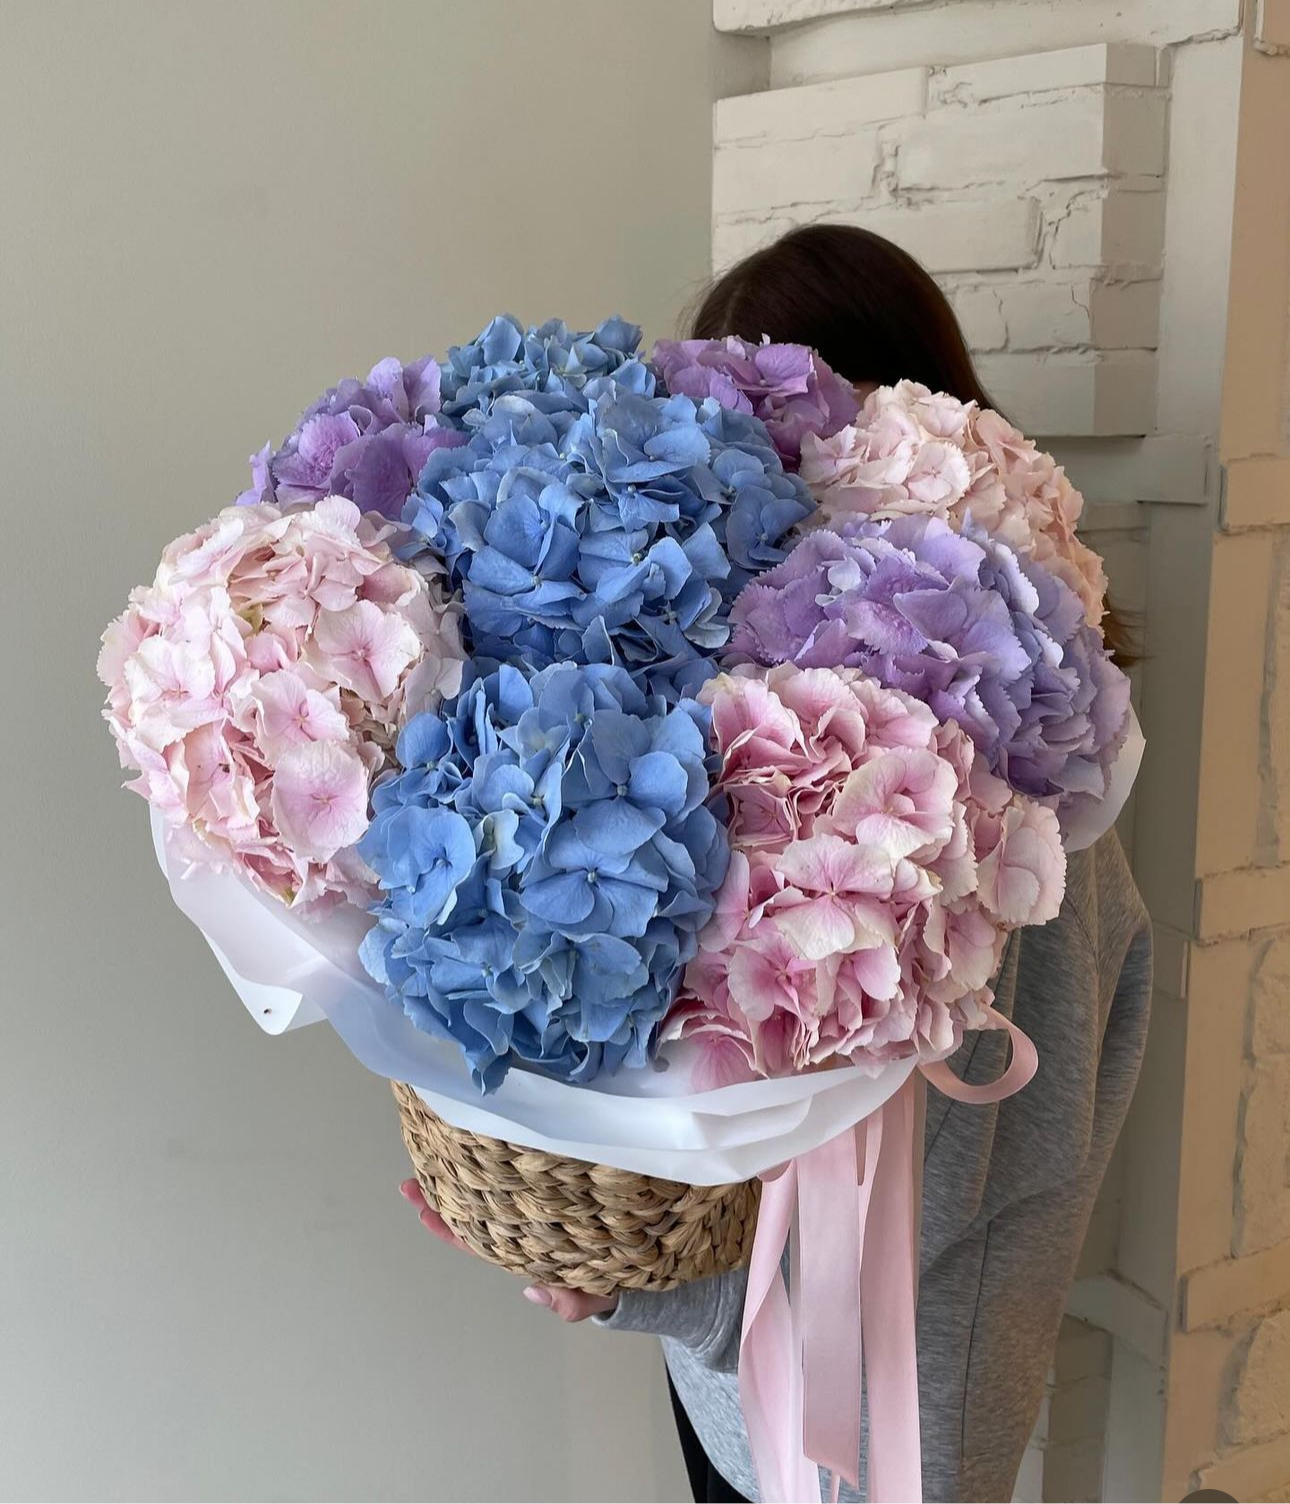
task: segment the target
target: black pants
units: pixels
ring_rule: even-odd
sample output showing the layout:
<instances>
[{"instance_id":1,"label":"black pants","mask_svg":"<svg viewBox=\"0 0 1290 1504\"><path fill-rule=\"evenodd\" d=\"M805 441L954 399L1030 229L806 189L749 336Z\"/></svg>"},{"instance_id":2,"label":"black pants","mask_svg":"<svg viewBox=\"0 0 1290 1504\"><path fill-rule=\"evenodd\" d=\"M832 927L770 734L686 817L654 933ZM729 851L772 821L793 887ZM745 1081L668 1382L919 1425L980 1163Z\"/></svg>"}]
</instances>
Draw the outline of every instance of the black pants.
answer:
<instances>
[{"instance_id":1,"label":"black pants","mask_svg":"<svg viewBox=\"0 0 1290 1504\"><path fill-rule=\"evenodd\" d=\"M743 1496L734 1490L724 1477L711 1463L669 1378L668 1388L684 1461L695 1504L747 1504Z\"/></svg>"}]
</instances>

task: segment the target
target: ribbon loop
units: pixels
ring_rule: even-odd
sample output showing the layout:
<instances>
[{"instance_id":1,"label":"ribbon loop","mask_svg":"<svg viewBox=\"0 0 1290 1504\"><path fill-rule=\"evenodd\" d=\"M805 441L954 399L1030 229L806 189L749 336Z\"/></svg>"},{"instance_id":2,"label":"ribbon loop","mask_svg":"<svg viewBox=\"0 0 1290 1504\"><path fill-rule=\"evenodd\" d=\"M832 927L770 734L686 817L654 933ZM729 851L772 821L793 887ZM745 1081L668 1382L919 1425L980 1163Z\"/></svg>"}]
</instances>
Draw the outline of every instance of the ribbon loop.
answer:
<instances>
[{"instance_id":1,"label":"ribbon loop","mask_svg":"<svg viewBox=\"0 0 1290 1504\"><path fill-rule=\"evenodd\" d=\"M1021 1090L1035 1075L1038 1065L1038 1053L1032 1040L1012 1021L992 1008L986 1009L991 1028L1007 1030L1012 1045L1011 1060L1002 1075L992 1082L976 1084L969 1083L956 1076L945 1059L925 1064L919 1068L927 1081L952 1100L969 1105L986 1105L999 1102Z\"/></svg>"}]
</instances>

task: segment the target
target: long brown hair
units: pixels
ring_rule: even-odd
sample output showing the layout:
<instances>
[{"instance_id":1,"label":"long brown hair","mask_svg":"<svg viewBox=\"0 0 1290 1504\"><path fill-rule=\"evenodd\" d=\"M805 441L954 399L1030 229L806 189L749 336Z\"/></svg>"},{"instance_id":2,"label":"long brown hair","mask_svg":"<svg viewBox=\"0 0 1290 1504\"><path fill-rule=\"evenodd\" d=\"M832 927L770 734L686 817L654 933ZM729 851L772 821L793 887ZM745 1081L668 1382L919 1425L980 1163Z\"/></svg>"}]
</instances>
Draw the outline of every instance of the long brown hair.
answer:
<instances>
[{"instance_id":1,"label":"long brown hair","mask_svg":"<svg viewBox=\"0 0 1290 1504\"><path fill-rule=\"evenodd\" d=\"M731 267L708 287L689 318L691 337L707 339L735 335L754 341L766 334L773 341L809 345L850 382L889 385L906 378L986 408L995 406L983 387L951 305L934 280L912 256L879 235L855 226L815 225L795 229ZM1123 667L1135 661L1131 629L1108 602L1102 630L1115 661Z\"/></svg>"}]
</instances>

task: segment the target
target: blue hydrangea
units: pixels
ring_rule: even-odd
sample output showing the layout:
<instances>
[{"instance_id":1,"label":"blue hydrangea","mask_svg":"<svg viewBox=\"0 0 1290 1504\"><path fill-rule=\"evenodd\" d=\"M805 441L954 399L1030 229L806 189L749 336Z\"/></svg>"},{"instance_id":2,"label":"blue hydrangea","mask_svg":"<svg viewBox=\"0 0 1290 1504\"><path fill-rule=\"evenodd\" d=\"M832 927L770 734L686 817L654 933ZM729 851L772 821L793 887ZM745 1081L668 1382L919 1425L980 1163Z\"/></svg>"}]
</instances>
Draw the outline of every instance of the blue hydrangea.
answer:
<instances>
[{"instance_id":1,"label":"blue hydrangea","mask_svg":"<svg viewBox=\"0 0 1290 1504\"><path fill-rule=\"evenodd\" d=\"M690 699L671 707L615 666L560 664L529 678L510 665L473 680L452 703L409 720L396 746L402 771L376 785L373 821L358 849L378 876L383 894L361 952L363 963L419 1028L460 1045L482 1090L494 1089L517 1060L576 1083L651 1060L656 1027L670 1005L729 862L722 807L710 789L705 710Z\"/></svg>"},{"instance_id":2,"label":"blue hydrangea","mask_svg":"<svg viewBox=\"0 0 1290 1504\"><path fill-rule=\"evenodd\" d=\"M757 418L683 396L668 397L627 388L621 366L580 388L587 407L543 405L532 392L507 391L495 397L463 448L431 454L404 512L404 522L445 560L462 591L472 650L484 658L515 663L535 672L557 662L612 663L625 667L642 686L674 699L693 692L712 673L711 660L728 640L728 607L751 577L784 559L786 535L814 509L804 485L784 470L764 425Z\"/></svg>"},{"instance_id":3,"label":"blue hydrangea","mask_svg":"<svg viewBox=\"0 0 1290 1504\"><path fill-rule=\"evenodd\" d=\"M588 332L571 331L561 319L526 329L512 316L496 316L473 342L452 348L441 373L442 412L468 427L488 415L496 398L519 392L528 393L533 404L545 412L586 411L585 388L612 376L623 387L649 395L654 392L654 374L637 353L641 328L615 316Z\"/></svg>"}]
</instances>

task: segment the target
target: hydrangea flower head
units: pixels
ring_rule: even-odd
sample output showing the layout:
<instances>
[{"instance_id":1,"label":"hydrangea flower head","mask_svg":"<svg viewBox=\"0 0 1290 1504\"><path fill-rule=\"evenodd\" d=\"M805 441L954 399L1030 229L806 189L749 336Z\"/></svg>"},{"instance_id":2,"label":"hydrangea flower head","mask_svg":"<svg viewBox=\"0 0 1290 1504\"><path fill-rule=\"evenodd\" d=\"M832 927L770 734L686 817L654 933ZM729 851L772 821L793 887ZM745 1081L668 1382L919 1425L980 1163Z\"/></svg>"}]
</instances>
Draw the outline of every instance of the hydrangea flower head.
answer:
<instances>
[{"instance_id":1,"label":"hydrangea flower head","mask_svg":"<svg viewBox=\"0 0 1290 1504\"><path fill-rule=\"evenodd\" d=\"M772 343L767 336L759 345L733 337L656 342L652 357L671 393L682 393L696 399L715 398L722 406L758 417L766 426L786 467L796 469L805 434L830 436L853 421L860 407L852 386L829 367L818 354L802 344Z\"/></svg>"},{"instance_id":2,"label":"hydrangea flower head","mask_svg":"<svg viewBox=\"0 0 1290 1504\"><path fill-rule=\"evenodd\" d=\"M618 316L607 319L591 331L571 331L561 319L526 328L510 315L496 316L473 342L451 348L441 376L442 410L455 421L470 427L488 416L496 399L514 393L526 393L535 407L548 413L585 411L592 395L612 379L619 386L652 396L655 378L637 353L641 330Z\"/></svg>"},{"instance_id":3,"label":"hydrangea flower head","mask_svg":"<svg viewBox=\"0 0 1290 1504\"><path fill-rule=\"evenodd\" d=\"M326 392L305 413L278 451L268 446L252 458L252 486L238 497L239 505L315 501L334 494L353 500L360 510L397 519L422 467L433 450L466 442L457 426L441 419L441 375L439 365L428 355L406 366L393 357L380 361L363 381L348 378Z\"/></svg>"},{"instance_id":4,"label":"hydrangea flower head","mask_svg":"<svg viewBox=\"0 0 1290 1504\"><path fill-rule=\"evenodd\" d=\"M404 516L410 528L447 561L454 583L460 583L473 650L484 658L522 663L532 672L558 662L620 664L646 685L674 696L688 692L711 672L708 661L728 640L727 609L752 575L784 558L786 535L812 511L809 495L798 479L785 473L763 425L754 417L722 409L716 401L633 393L610 379L582 412L546 411L527 392L498 395L464 447L432 454Z\"/></svg>"},{"instance_id":5,"label":"hydrangea flower head","mask_svg":"<svg viewBox=\"0 0 1290 1504\"><path fill-rule=\"evenodd\" d=\"M1056 916L1064 888L1065 861L1054 812L1014 792L987 770L964 730L900 690L885 687L856 668L804 668L785 664L769 669L743 668L707 683L701 697L712 710L712 739L722 760L716 787L729 798L730 868L663 1034L666 1039L695 1039L701 1047L696 1086L796 1073L839 1059L875 1069L897 1058L940 1059L957 1047L965 1029L981 1026L1008 930Z\"/></svg>"},{"instance_id":6,"label":"hydrangea flower head","mask_svg":"<svg viewBox=\"0 0 1290 1504\"><path fill-rule=\"evenodd\" d=\"M833 528L857 514L883 519L907 513L928 513L960 525L966 517L1022 554L1044 565L1080 598L1089 626L1098 627L1105 610L1106 579L1100 558L1077 537L1074 529L1084 502L1059 465L997 413L907 381L871 392L855 422L828 436L806 435L802 447L801 473L819 504L818 521Z\"/></svg>"},{"instance_id":7,"label":"hydrangea flower head","mask_svg":"<svg viewBox=\"0 0 1290 1504\"><path fill-rule=\"evenodd\" d=\"M530 678L509 665L472 681L451 706L410 719L397 742L402 771L377 785L372 823L358 849L378 875L383 895L361 953L365 966L419 1027L461 1047L481 1088L493 1089L517 1061L578 1083L622 1067L645 1066L724 875L728 853L724 828L711 806L705 712L694 700L672 706L644 693L624 670L610 665L558 664Z\"/></svg>"},{"instance_id":8,"label":"hydrangea flower head","mask_svg":"<svg viewBox=\"0 0 1290 1504\"><path fill-rule=\"evenodd\" d=\"M1098 633L1086 623L1081 601L1057 576L968 521L960 534L934 514L916 514L883 521L861 518L808 535L783 562L748 586L733 608L732 658L765 665L791 662L801 667L855 667L926 704L939 719L963 726L990 768L1015 789L1065 812L1105 794L1110 768L1125 738L1129 711L1129 681L1111 661Z\"/></svg>"},{"instance_id":9,"label":"hydrangea flower head","mask_svg":"<svg viewBox=\"0 0 1290 1504\"><path fill-rule=\"evenodd\" d=\"M97 671L109 690L105 713L125 766L139 771L132 784L174 826L190 830L189 850L209 865L234 869L274 896L301 908L338 896L361 902L370 898L374 879L353 849L367 827L370 780L385 766L405 711L457 692L464 658L455 613L444 601L441 577L397 562L389 545L394 528L339 496L310 508L232 507L166 549L153 584L133 591L128 610L105 631Z\"/></svg>"}]
</instances>

